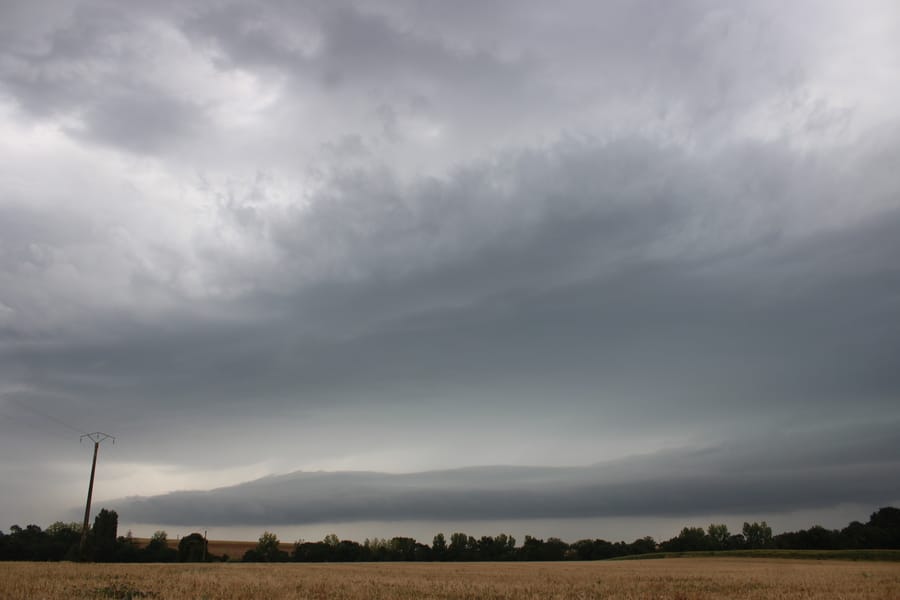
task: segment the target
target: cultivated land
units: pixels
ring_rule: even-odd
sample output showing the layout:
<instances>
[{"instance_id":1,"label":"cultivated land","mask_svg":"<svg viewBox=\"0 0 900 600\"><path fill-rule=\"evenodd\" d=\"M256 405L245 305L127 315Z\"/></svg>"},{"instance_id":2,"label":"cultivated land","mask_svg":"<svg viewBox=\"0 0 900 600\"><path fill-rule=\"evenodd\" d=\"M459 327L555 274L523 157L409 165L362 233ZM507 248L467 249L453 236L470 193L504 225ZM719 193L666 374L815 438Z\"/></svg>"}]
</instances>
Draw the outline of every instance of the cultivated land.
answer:
<instances>
[{"instance_id":1,"label":"cultivated land","mask_svg":"<svg viewBox=\"0 0 900 600\"><path fill-rule=\"evenodd\" d=\"M207 551L212 555L220 556L226 555L233 560L239 560L243 557L244 553L257 547L257 541L237 541L209 540L207 546ZM279 549L290 554L294 549L294 542L280 542ZM133 538L135 545L140 548L144 547L150 542L150 538ZM169 548L177 548L178 544L178 540L169 540Z\"/></svg>"},{"instance_id":2,"label":"cultivated land","mask_svg":"<svg viewBox=\"0 0 900 600\"><path fill-rule=\"evenodd\" d=\"M7 600L82 598L227 599L260 598L273 599L411 599L430 598L455 599L567 599L590 598L617 599L788 599L801 598L859 600L900 598L900 564L884 562L854 562L772 559L684 558L643 561L569 563L383 563L337 564L140 564L0 563L0 598Z\"/></svg>"}]
</instances>

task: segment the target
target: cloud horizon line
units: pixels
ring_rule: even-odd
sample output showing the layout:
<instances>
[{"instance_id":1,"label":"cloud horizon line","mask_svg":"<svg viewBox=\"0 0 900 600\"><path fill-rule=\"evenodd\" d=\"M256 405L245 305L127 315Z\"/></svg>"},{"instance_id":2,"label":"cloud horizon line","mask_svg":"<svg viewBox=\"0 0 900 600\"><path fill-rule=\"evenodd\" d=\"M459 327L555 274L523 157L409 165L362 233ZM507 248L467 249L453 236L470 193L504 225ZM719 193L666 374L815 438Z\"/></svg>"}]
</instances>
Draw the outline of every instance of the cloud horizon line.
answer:
<instances>
[{"instance_id":1,"label":"cloud horizon line","mask_svg":"<svg viewBox=\"0 0 900 600\"><path fill-rule=\"evenodd\" d=\"M186 525L202 521L211 525L313 524L331 522L522 519L661 516L672 517L708 514L741 514L825 508L850 503L885 505L900 499L900 454L887 445L891 428L870 426L854 431L844 428L841 442L825 447L820 443L834 431L768 437L768 445L739 442L638 455L582 466L477 466L399 473L371 471L295 471L204 491L186 490L151 496L130 496L105 503L132 522ZM819 453L805 450L817 446L836 460L824 461Z\"/></svg>"}]
</instances>

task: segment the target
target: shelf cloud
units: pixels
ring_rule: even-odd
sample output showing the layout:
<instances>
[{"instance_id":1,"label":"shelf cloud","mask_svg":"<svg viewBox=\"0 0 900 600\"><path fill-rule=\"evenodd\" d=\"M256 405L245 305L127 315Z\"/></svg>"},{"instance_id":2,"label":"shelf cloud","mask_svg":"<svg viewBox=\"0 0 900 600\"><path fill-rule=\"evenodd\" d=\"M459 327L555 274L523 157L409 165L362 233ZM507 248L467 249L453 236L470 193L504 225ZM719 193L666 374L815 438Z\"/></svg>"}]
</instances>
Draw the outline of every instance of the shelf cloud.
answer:
<instances>
[{"instance_id":1,"label":"shelf cloud","mask_svg":"<svg viewBox=\"0 0 900 600\"><path fill-rule=\"evenodd\" d=\"M895 3L761 2L737 6L646 1L595 3L489 2L463 7L437 2L158 2L151 5L82 0L0 5L0 450L4 500L0 522L47 521L82 501L87 453L75 451L78 434L98 430L118 436L101 454L96 497L117 500L124 523L187 522L201 509L225 523L387 519L478 519L683 514L746 509L788 511L897 500L896 440L884 427L900 419L900 304L899 65L900 13Z\"/></svg>"},{"instance_id":2,"label":"shelf cloud","mask_svg":"<svg viewBox=\"0 0 900 600\"><path fill-rule=\"evenodd\" d=\"M398 474L356 471L334 472L295 472L208 491L181 491L144 498L128 498L110 503L134 521L190 526L199 523L222 526L331 523L362 521L457 521L662 516L690 517L707 514L747 514L770 511L778 513L846 504L880 505L891 500L896 491L893 482L900 473L900 456L893 441L896 423L876 428L824 431L787 438L773 436L747 443L636 456L585 467L488 466Z\"/></svg>"}]
</instances>

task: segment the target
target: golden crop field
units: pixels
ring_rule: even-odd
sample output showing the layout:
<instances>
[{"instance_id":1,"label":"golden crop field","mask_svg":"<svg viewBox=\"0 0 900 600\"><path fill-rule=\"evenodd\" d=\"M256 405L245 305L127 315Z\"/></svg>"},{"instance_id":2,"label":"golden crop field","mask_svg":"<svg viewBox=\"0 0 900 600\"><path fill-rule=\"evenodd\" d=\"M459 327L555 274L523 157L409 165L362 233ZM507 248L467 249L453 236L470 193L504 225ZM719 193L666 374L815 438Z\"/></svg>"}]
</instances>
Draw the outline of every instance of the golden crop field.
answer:
<instances>
[{"instance_id":1,"label":"golden crop field","mask_svg":"<svg viewBox=\"0 0 900 600\"><path fill-rule=\"evenodd\" d=\"M686 558L619 562L513 563L375 563L353 564L138 564L0 563L0 599L9 600L102 598L133 599L321 599L516 599L748 599L785 599L884 600L900 598L900 563L760 559Z\"/></svg>"}]
</instances>

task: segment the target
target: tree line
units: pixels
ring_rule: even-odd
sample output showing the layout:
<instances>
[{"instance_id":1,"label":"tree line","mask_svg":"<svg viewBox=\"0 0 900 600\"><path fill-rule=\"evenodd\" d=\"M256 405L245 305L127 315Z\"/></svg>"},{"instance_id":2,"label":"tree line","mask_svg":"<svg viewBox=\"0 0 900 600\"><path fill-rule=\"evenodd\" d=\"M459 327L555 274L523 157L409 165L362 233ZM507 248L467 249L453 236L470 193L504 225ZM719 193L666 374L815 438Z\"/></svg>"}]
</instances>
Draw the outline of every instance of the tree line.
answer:
<instances>
[{"instance_id":1,"label":"tree line","mask_svg":"<svg viewBox=\"0 0 900 600\"><path fill-rule=\"evenodd\" d=\"M0 531L0 560L56 561L61 560L85 560L101 562L193 562L235 560L249 562L481 561L533 561L598 560L651 553L759 549L825 550L850 549L900 549L900 508L884 507L872 514L866 523L855 521L842 529L832 530L816 525L808 529L774 535L766 522L744 523L740 533L731 533L725 524L710 524L707 528L685 527L673 538L658 543L650 536L629 543L585 538L570 544L552 536L545 540L526 535L521 546L511 535L483 536L478 538L459 532L446 536L439 532L429 545L408 537L366 539L363 543L341 539L332 534L317 542L297 541L290 552L283 550L276 534L266 531L260 537L256 546L241 557L218 556L209 553L206 539L199 532L180 538L174 548L165 531L157 531L146 545L140 545L129 535L117 536L118 514L105 508L98 513L90 530L85 547L81 548L81 526L77 523L56 522L43 530L38 525L12 526L8 534Z\"/></svg>"}]
</instances>

